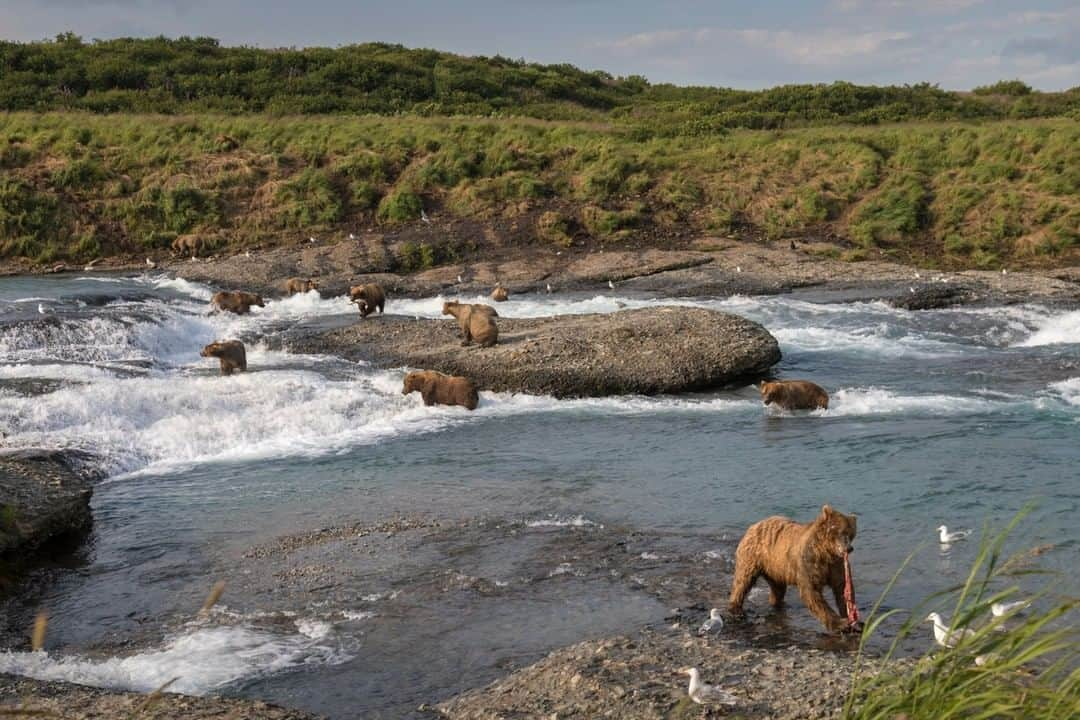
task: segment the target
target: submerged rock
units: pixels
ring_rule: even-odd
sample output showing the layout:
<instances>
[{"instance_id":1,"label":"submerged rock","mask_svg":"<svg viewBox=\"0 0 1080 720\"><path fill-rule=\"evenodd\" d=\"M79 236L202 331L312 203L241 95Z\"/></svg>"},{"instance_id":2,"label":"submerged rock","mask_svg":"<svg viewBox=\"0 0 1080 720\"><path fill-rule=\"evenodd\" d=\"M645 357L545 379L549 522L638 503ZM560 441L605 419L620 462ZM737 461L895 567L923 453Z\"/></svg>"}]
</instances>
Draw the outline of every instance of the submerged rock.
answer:
<instances>
[{"instance_id":1,"label":"submerged rock","mask_svg":"<svg viewBox=\"0 0 1080 720\"><path fill-rule=\"evenodd\" d=\"M499 342L493 348L462 347L457 322L387 316L357 322L351 326L323 331L303 331L285 340L294 351L334 354L387 367L409 366L469 377L480 389L552 395L556 397L592 397L629 394L649 395L704 390L760 376L781 359L777 340L759 324L731 314L696 308L662 307L612 313L529 319L498 318Z\"/></svg>"},{"instance_id":2,"label":"submerged rock","mask_svg":"<svg viewBox=\"0 0 1080 720\"><path fill-rule=\"evenodd\" d=\"M295 710L290 710L258 701L213 697L193 697L166 692L155 695L94 688L66 682L43 681L0 673L0 714L10 711L15 715L53 717L77 720L96 718L135 718L162 720L198 720L202 718L229 718L233 720L313 720L318 716Z\"/></svg>"},{"instance_id":3,"label":"submerged rock","mask_svg":"<svg viewBox=\"0 0 1080 720\"><path fill-rule=\"evenodd\" d=\"M24 451L16 454L0 455L0 556L12 556L23 562L51 540L84 532L91 524L90 498L92 490L89 481L74 469L60 453Z\"/></svg>"}]
</instances>

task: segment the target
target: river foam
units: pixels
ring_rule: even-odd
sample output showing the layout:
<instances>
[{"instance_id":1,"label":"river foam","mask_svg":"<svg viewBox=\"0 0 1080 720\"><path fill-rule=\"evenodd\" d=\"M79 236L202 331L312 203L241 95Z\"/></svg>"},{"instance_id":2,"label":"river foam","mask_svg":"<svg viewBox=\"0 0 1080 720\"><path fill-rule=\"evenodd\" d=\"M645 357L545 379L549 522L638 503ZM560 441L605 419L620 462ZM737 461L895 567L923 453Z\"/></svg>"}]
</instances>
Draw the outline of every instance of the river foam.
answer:
<instances>
[{"instance_id":1,"label":"river foam","mask_svg":"<svg viewBox=\"0 0 1080 720\"><path fill-rule=\"evenodd\" d=\"M19 674L42 680L72 682L99 687L150 692L175 679L168 687L169 691L202 696L240 680L246 680L305 666L340 664L352 656L333 636L333 627L328 623L296 620L294 633L278 633L242 626L205 626L194 624L167 638L160 647L128 655L97 659L77 655L57 656L44 652L0 652L0 672Z\"/></svg>"}]
</instances>

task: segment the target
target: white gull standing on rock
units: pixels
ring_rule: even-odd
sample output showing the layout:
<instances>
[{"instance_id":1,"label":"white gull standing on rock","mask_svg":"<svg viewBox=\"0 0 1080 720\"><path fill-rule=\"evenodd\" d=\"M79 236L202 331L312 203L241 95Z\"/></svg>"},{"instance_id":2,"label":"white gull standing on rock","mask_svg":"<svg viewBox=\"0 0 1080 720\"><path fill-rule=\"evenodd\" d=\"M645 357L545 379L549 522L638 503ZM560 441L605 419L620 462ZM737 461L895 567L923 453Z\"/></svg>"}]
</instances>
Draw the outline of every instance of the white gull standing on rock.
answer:
<instances>
[{"instance_id":1,"label":"white gull standing on rock","mask_svg":"<svg viewBox=\"0 0 1080 720\"><path fill-rule=\"evenodd\" d=\"M734 695L718 687L704 683L700 680L698 668L685 668L681 672L690 676L688 695L695 703L706 705L713 704L734 705L738 702Z\"/></svg>"},{"instance_id":2,"label":"white gull standing on rock","mask_svg":"<svg viewBox=\"0 0 1080 720\"><path fill-rule=\"evenodd\" d=\"M964 539L971 534L971 530L961 530L953 532L949 532L947 526L942 525L937 528L939 535L939 539L942 544L947 544Z\"/></svg>"},{"instance_id":3,"label":"white gull standing on rock","mask_svg":"<svg viewBox=\"0 0 1080 720\"><path fill-rule=\"evenodd\" d=\"M710 611L710 617L700 626L698 633L700 635L711 634L720 632L724 626L724 621L720 610L713 607Z\"/></svg>"},{"instance_id":4,"label":"white gull standing on rock","mask_svg":"<svg viewBox=\"0 0 1080 720\"><path fill-rule=\"evenodd\" d=\"M943 647L952 648L959 644L963 639L974 636L975 632L968 628L960 628L950 631L939 614L934 611L927 616L925 622L933 622L933 631L936 642Z\"/></svg>"}]
</instances>

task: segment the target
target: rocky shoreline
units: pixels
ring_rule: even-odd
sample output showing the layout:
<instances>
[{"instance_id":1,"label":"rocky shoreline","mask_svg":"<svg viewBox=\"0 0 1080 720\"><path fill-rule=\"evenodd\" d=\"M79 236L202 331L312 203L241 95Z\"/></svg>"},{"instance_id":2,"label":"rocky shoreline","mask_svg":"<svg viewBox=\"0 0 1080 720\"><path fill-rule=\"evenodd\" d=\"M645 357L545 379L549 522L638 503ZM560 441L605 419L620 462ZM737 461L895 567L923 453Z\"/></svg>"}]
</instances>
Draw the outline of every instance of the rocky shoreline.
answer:
<instances>
[{"instance_id":1,"label":"rocky shoreline","mask_svg":"<svg viewBox=\"0 0 1080 720\"><path fill-rule=\"evenodd\" d=\"M343 328L295 331L284 342L290 350L307 353L322 353L371 362L382 367L408 366L468 377L482 390L546 394L561 398L637 394L651 395L708 389L763 375L781 358L777 340L757 323L727 313L693 308L658 308L620 311L615 313L528 319L499 319L499 343L492 348L462 347L457 324L451 317L444 321L377 315Z\"/></svg>"}]
</instances>

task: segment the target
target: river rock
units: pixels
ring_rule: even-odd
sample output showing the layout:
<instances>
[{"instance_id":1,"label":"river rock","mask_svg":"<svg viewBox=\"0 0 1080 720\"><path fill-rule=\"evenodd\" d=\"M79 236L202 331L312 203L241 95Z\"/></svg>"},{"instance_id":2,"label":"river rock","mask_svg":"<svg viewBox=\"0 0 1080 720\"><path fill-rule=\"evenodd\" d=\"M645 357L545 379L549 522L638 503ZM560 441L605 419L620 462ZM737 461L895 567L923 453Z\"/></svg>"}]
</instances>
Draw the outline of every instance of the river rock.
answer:
<instances>
[{"instance_id":1,"label":"river rock","mask_svg":"<svg viewBox=\"0 0 1080 720\"><path fill-rule=\"evenodd\" d=\"M92 490L88 480L72 468L65 458L57 453L28 451L0 456L0 555L17 555L19 560L27 559L28 555L52 539L84 532L91 523L90 499Z\"/></svg>"},{"instance_id":2,"label":"river rock","mask_svg":"<svg viewBox=\"0 0 1080 720\"><path fill-rule=\"evenodd\" d=\"M286 341L294 351L329 353L386 367L408 366L470 377L481 389L570 397L592 397L632 394L650 395L705 390L760 376L781 359L777 340L759 324L734 315L705 309L662 307L597 314L527 319L498 318L499 344L492 348L462 347L457 321L379 316L327 331L309 331Z\"/></svg>"},{"instance_id":3,"label":"river rock","mask_svg":"<svg viewBox=\"0 0 1080 720\"><path fill-rule=\"evenodd\" d=\"M10 713L16 716L64 718L68 720L89 720L93 718L139 718L143 720L200 720L206 718L228 718L232 720L315 720L317 716L256 701L214 697L194 697L165 692L154 696L137 693L100 689L64 682L41 681L7 674L0 674L0 714Z\"/></svg>"}]
</instances>

